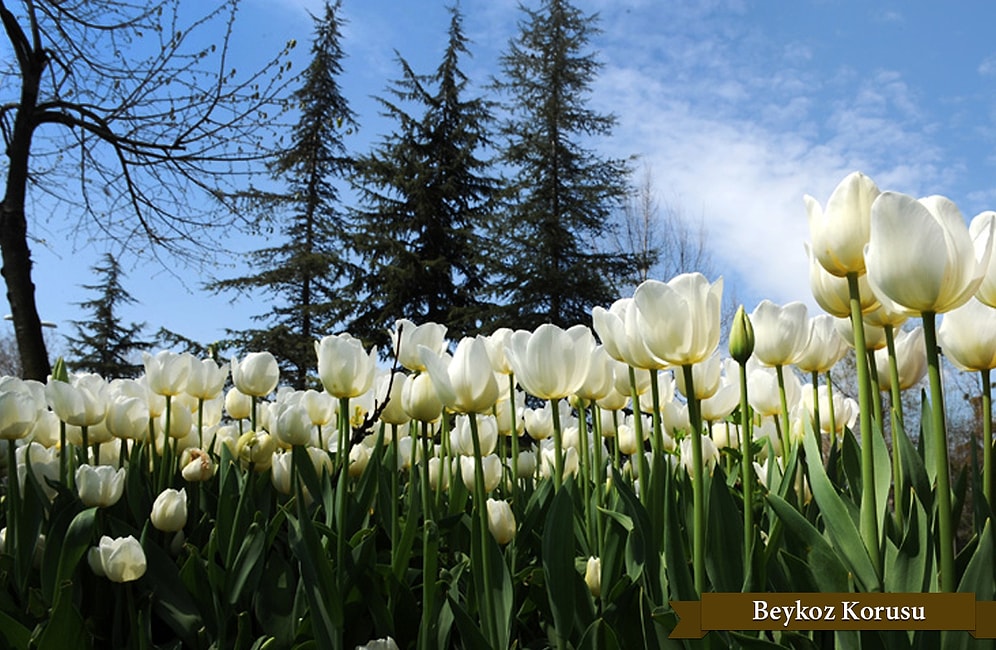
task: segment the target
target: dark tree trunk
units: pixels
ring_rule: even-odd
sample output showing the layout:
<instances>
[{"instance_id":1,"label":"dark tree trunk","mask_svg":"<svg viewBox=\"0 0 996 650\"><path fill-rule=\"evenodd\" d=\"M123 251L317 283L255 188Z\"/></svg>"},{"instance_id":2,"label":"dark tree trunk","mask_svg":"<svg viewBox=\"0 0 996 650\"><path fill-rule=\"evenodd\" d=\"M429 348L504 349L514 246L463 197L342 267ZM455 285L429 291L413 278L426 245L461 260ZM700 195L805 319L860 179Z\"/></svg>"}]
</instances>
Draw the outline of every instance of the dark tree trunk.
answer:
<instances>
[{"instance_id":1,"label":"dark tree trunk","mask_svg":"<svg viewBox=\"0 0 996 650\"><path fill-rule=\"evenodd\" d=\"M32 264L30 250L28 246L25 202L31 142L35 125L35 114L41 77L47 63L46 53L31 44L6 9L0 5L4 26L15 48L22 77L21 100L16 112L10 141L6 153L9 163L3 202L0 206L0 253L2 257L2 273L4 280L23 371L25 378L46 381L51 369L35 300L34 287L31 277Z\"/></svg>"}]
</instances>

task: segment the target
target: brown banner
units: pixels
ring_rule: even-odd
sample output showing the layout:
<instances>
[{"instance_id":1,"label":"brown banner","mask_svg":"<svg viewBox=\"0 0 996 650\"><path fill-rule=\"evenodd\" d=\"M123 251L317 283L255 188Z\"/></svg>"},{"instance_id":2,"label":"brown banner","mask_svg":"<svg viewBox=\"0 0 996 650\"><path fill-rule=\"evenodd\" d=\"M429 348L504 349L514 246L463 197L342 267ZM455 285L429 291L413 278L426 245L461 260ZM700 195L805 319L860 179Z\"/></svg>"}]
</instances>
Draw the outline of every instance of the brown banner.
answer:
<instances>
[{"instance_id":1,"label":"brown banner","mask_svg":"<svg viewBox=\"0 0 996 650\"><path fill-rule=\"evenodd\" d=\"M996 602L976 600L973 593L705 593L700 601L670 601L680 620L671 634L670 638L700 638L711 630L873 630L968 630L975 638L996 638Z\"/></svg>"}]
</instances>

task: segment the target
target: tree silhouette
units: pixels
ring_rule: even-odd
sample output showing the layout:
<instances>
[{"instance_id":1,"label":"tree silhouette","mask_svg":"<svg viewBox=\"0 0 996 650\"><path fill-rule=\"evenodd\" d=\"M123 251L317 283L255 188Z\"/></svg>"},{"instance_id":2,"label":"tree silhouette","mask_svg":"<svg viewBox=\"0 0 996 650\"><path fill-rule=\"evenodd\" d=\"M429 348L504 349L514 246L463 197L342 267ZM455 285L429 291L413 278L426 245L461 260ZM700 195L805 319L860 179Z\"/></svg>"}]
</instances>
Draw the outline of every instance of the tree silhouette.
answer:
<instances>
[{"instance_id":1,"label":"tree silhouette","mask_svg":"<svg viewBox=\"0 0 996 650\"><path fill-rule=\"evenodd\" d=\"M201 235L206 225L227 228L242 219L228 198L267 153L263 131L279 119L285 72L282 53L254 73L241 77L228 58L238 0L202 4L199 15L187 16L182 12L195 3L118 0L24 0L15 5L0 0L0 19L15 58L0 70L0 128L5 144L4 194L0 210L0 254L17 342L26 377L45 380L50 368L34 296L27 199L45 199L45 220L54 209L81 217L76 228L89 240L110 240L122 251L159 254L210 250L209 240ZM206 31L221 26L221 37Z\"/></svg>"}]
</instances>

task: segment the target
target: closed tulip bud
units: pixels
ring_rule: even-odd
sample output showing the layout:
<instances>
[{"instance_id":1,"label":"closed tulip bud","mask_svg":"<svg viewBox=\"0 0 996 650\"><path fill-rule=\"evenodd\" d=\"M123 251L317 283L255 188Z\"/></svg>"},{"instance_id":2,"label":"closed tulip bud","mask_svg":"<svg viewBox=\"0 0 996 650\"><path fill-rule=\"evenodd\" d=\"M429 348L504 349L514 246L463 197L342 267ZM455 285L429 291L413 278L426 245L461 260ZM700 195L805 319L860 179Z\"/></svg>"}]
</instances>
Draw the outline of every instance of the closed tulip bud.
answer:
<instances>
[{"instance_id":1,"label":"closed tulip bud","mask_svg":"<svg viewBox=\"0 0 996 650\"><path fill-rule=\"evenodd\" d=\"M95 574L105 577L114 582L122 583L137 580L145 574L147 566L144 550L139 542L131 535L116 539L106 536L102 537L97 547L91 548L88 554L88 562Z\"/></svg>"},{"instance_id":2,"label":"closed tulip bud","mask_svg":"<svg viewBox=\"0 0 996 650\"><path fill-rule=\"evenodd\" d=\"M516 522L510 505L507 501L501 500L487 499L488 522L489 530L499 545L504 545L510 542L514 538L516 531Z\"/></svg>"},{"instance_id":3,"label":"closed tulip bud","mask_svg":"<svg viewBox=\"0 0 996 650\"><path fill-rule=\"evenodd\" d=\"M181 473L184 479L189 482L201 482L209 480L214 475L214 464L209 454L201 449L196 448L186 449L181 458L182 469Z\"/></svg>"},{"instance_id":4,"label":"closed tulip bud","mask_svg":"<svg viewBox=\"0 0 996 650\"><path fill-rule=\"evenodd\" d=\"M729 338L729 349L731 357L741 365L746 363L753 353L755 341L753 327L750 319L745 312L743 305L740 305L734 317Z\"/></svg>"},{"instance_id":5,"label":"closed tulip bud","mask_svg":"<svg viewBox=\"0 0 996 650\"><path fill-rule=\"evenodd\" d=\"M241 362L234 356L231 362L231 372L233 382L240 392L251 397L264 397L268 395L275 389L279 379L279 367L274 356L268 352L254 352L246 355Z\"/></svg>"},{"instance_id":6,"label":"closed tulip bud","mask_svg":"<svg viewBox=\"0 0 996 650\"><path fill-rule=\"evenodd\" d=\"M176 532L180 530L186 525L187 517L187 503L185 489L178 490L166 489L161 492L153 503L150 519L155 528L164 532Z\"/></svg>"},{"instance_id":7,"label":"closed tulip bud","mask_svg":"<svg viewBox=\"0 0 996 650\"><path fill-rule=\"evenodd\" d=\"M89 465L82 465L76 469L75 478L76 486L81 501L88 507L109 507L118 501L122 495L125 486L126 470L122 468L115 470L112 466L102 465L97 466Z\"/></svg>"},{"instance_id":8,"label":"closed tulip bud","mask_svg":"<svg viewBox=\"0 0 996 650\"><path fill-rule=\"evenodd\" d=\"M588 587L591 594L596 598L600 597L601 591L601 562L600 558L594 557L589 557L587 561L584 579Z\"/></svg>"}]
</instances>

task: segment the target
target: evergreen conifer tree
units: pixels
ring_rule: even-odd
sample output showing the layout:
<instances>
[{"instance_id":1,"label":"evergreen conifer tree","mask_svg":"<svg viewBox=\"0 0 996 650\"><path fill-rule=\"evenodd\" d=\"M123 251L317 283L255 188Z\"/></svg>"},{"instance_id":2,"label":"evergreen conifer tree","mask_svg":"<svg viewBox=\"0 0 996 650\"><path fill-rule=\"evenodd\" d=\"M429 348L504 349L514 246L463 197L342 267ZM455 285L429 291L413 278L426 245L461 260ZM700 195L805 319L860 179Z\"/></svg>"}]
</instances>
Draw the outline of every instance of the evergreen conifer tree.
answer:
<instances>
[{"instance_id":1,"label":"evergreen conifer tree","mask_svg":"<svg viewBox=\"0 0 996 650\"><path fill-rule=\"evenodd\" d=\"M597 15L586 16L566 0L544 0L538 10L523 9L526 17L501 60L502 77L495 86L507 98L506 107L509 117L502 123L502 133L507 139L502 158L514 170L503 249L504 270L498 324L531 330L545 321L565 326L590 322L590 310L594 305L611 303L616 297L615 285L623 276L633 256L611 250L612 217L627 194L628 168L623 161L605 158L585 146L594 138L609 136L615 123L614 116L597 113L587 106L592 84L600 65L588 48L591 37L597 33Z\"/></svg>"},{"instance_id":2,"label":"evergreen conifer tree","mask_svg":"<svg viewBox=\"0 0 996 650\"><path fill-rule=\"evenodd\" d=\"M389 98L379 98L387 116L398 122L395 132L385 137L372 153L358 159L356 185L362 201L355 218L355 247L361 257L365 275L356 286L361 305L349 330L371 344L385 344L387 331L398 318L445 324L452 339L478 332L487 306L490 259L487 232L499 184L489 173L491 162L481 156L489 141L489 128L492 122L490 103L480 98L466 98L468 80L460 68L460 58L468 54L460 9L453 7L451 13L447 46L440 64L432 75L417 75L401 56L402 78L388 90Z\"/></svg>"},{"instance_id":3,"label":"evergreen conifer tree","mask_svg":"<svg viewBox=\"0 0 996 650\"><path fill-rule=\"evenodd\" d=\"M76 337L67 337L70 365L77 371L98 373L106 379L138 377L143 371L143 366L136 356L137 352L148 347L150 343L140 338L145 323L122 325L120 317L121 305L132 304L137 301L126 291L121 282L123 275L119 264L113 255L106 253L103 258L103 264L96 265L91 269L101 278L98 284L82 285L85 290L97 292L97 297L77 304L91 314L90 320L72 321L76 331Z\"/></svg>"},{"instance_id":4,"label":"evergreen conifer tree","mask_svg":"<svg viewBox=\"0 0 996 650\"><path fill-rule=\"evenodd\" d=\"M314 18L316 30L312 45L312 61L303 74L303 84L293 97L300 114L291 143L270 169L276 179L286 181L288 190L280 194L257 192L249 197L258 211L276 211L287 216L281 230L284 242L250 253L254 274L215 282L208 286L214 291L235 290L246 293L258 289L271 296L270 309L253 317L268 326L234 334L236 346L244 350L268 350L278 359L283 377L297 388L306 388L317 364L313 341L343 325L352 306L341 289L352 270L344 247L346 219L339 206L339 193L334 182L347 176L352 164L342 138L356 127L355 118L337 82L344 54L339 44L342 22L338 15L340 4L326 2L323 16Z\"/></svg>"}]
</instances>

